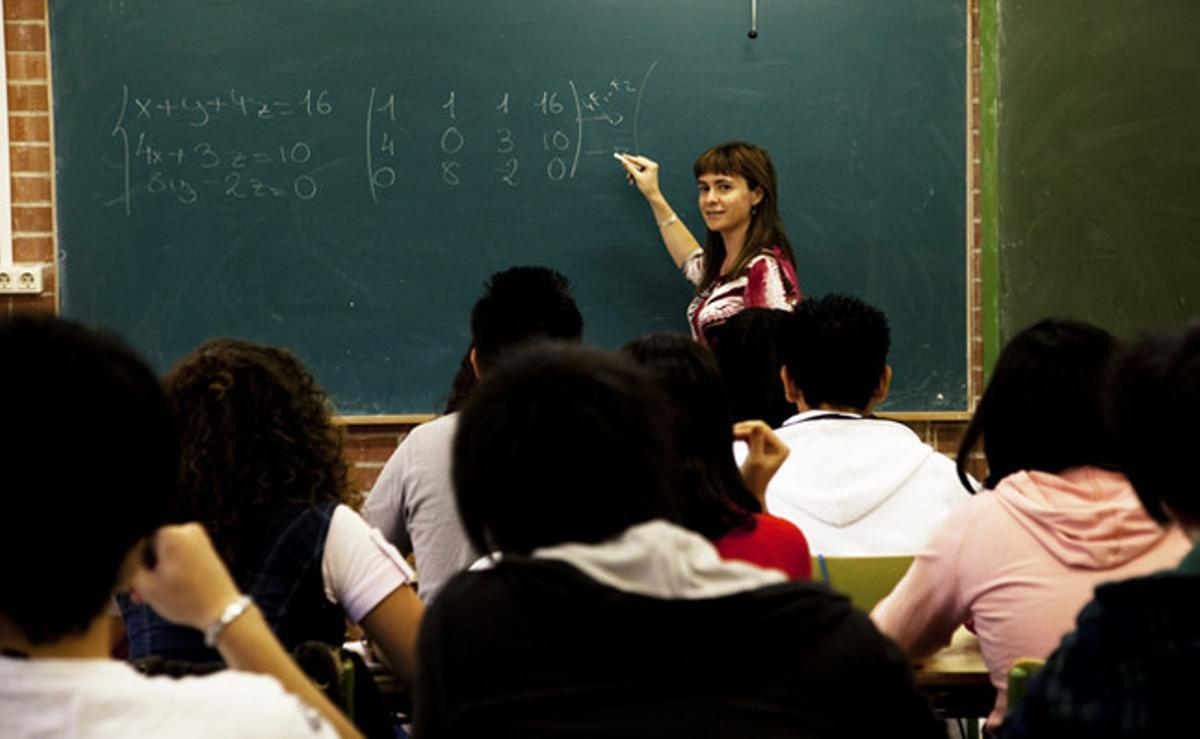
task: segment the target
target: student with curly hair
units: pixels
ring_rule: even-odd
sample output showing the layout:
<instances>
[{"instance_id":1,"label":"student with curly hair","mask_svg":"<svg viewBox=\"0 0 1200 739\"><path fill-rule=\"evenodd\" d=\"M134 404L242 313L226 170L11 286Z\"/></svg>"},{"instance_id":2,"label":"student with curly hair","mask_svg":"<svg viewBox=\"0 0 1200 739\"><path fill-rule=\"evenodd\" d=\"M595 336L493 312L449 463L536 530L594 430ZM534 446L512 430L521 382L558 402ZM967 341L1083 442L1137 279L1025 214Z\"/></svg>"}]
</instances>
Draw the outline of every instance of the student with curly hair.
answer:
<instances>
[{"instance_id":1,"label":"student with curly hair","mask_svg":"<svg viewBox=\"0 0 1200 739\"><path fill-rule=\"evenodd\" d=\"M256 600L280 640L290 649L310 639L337 645L343 641L346 617L361 625L401 676L411 676L415 638L422 607L411 586L413 573L398 553L353 510L357 500L348 480L340 430L332 424L328 397L294 356L285 350L226 337L206 342L167 373L164 385L180 435L181 459L177 492L168 507L176 520L197 520L204 524L240 587ZM216 653L205 647L200 633L169 624L149 608L121 600L132 658L154 655L196 663L217 659Z\"/></svg>"}]
</instances>

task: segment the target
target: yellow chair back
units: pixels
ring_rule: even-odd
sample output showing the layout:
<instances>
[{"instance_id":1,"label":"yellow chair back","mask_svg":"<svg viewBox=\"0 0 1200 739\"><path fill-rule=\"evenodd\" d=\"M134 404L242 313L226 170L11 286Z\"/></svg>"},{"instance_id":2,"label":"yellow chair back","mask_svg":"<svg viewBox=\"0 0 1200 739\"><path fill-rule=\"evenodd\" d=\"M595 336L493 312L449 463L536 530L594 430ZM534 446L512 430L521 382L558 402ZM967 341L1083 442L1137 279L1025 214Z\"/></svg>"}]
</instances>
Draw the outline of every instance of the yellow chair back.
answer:
<instances>
[{"instance_id":1,"label":"yellow chair back","mask_svg":"<svg viewBox=\"0 0 1200 739\"><path fill-rule=\"evenodd\" d=\"M1030 682L1035 674L1043 668L1045 664L1044 660L1033 658L1019 658L1013 662L1009 671L1008 682L1007 711L1011 712L1021 701L1027 693Z\"/></svg>"},{"instance_id":2,"label":"yellow chair back","mask_svg":"<svg viewBox=\"0 0 1200 739\"><path fill-rule=\"evenodd\" d=\"M822 580L833 589L848 596L856 608L868 612L891 591L907 571L913 560L913 556L826 557L818 555L813 558L814 580Z\"/></svg>"}]
</instances>

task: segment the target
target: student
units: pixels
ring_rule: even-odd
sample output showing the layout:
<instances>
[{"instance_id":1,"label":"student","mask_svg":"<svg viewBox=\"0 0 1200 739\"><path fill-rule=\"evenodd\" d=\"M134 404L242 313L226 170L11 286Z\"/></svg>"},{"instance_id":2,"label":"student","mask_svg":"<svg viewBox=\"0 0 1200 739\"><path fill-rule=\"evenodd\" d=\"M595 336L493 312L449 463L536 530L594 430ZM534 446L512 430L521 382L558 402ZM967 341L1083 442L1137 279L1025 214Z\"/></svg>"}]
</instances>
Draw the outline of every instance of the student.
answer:
<instances>
[{"instance_id":1,"label":"student","mask_svg":"<svg viewBox=\"0 0 1200 739\"><path fill-rule=\"evenodd\" d=\"M1003 726L1003 737L1162 737L1185 733L1195 720L1196 671L1200 658L1200 495L1196 495L1195 440L1179 423L1200 415L1200 323L1193 323L1185 330L1144 339L1119 358L1110 385L1111 415L1117 438L1117 455L1147 512L1160 524L1177 523L1188 536L1190 550L1178 565L1156 574L1097 586L1092 600L1077 616L1075 631L1067 635L1030 686L1029 692Z\"/></svg>"},{"instance_id":2,"label":"student","mask_svg":"<svg viewBox=\"0 0 1200 739\"><path fill-rule=\"evenodd\" d=\"M451 383L446 399L443 414L449 414L457 412L468 396L470 392L478 382L478 380L471 363L469 348L460 361L459 366Z\"/></svg>"},{"instance_id":3,"label":"student","mask_svg":"<svg viewBox=\"0 0 1200 739\"><path fill-rule=\"evenodd\" d=\"M787 311L763 308L748 308L710 330L708 340L720 367L729 396L731 414L734 421L761 420L772 428L778 428L795 413L795 405L789 402L779 381L782 360L781 343L791 314Z\"/></svg>"},{"instance_id":4,"label":"student","mask_svg":"<svg viewBox=\"0 0 1200 739\"><path fill-rule=\"evenodd\" d=\"M354 498L344 462L341 432L330 418L330 401L299 361L287 350L226 338L207 341L167 372L164 385L180 435L181 460L178 487L169 502L173 519L198 521L205 526L241 588L254 597L279 639L290 650L311 639L337 646L344 642L346 618L362 627L401 678L411 678L417 628L423 607L411 586L413 573L401 556L348 505ZM192 663L219 659L195 631L167 623L151 608L122 598L121 602L131 658L155 656Z\"/></svg>"},{"instance_id":5,"label":"student","mask_svg":"<svg viewBox=\"0 0 1200 739\"><path fill-rule=\"evenodd\" d=\"M987 725L995 731L1005 714L1008 671L1015 658L1048 656L1098 583L1148 572L1176 563L1187 549L1179 530L1164 531L1143 511L1128 480L1116 469L1112 444L1103 417L1102 377L1118 346L1111 334L1078 321L1046 320L1020 333L1003 350L958 451L958 469L965 479L964 465L976 443L982 440L989 470L984 490L949 513L893 592L875 607L871 618L916 661L947 644L956 628L970 618L998 695Z\"/></svg>"},{"instance_id":6,"label":"student","mask_svg":"<svg viewBox=\"0 0 1200 739\"><path fill-rule=\"evenodd\" d=\"M455 505L450 473L452 440L458 423L458 413L451 413L412 429L384 466L364 505L363 516L397 546L410 541L419 577L418 594L425 603L431 602L449 577L470 565L481 555L472 545L462 528ZM497 360L514 347L535 338L578 340L582 333L583 320L570 292L568 279L550 268L534 266L518 266L492 275L484 285L484 291L471 313L472 346L467 357L475 376L483 375ZM454 386L461 390L464 385L460 374Z\"/></svg>"},{"instance_id":7,"label":"student","mask_svg":"<svg viewBox=\"0 0 1200 739\"><path fill-rule=\"evenodd\" d=\"M801 299L793 252L778 211L778 186L774 164L765 150L748 142L734 141L715 146L702 153L692 167L699 191L698 204L707 229L707 241L703 248L675 213L659 189L659 165L649 158L627 154L618 156L630 182L636 185L651 207L665 246L675 263L697 290L686 312L694 339L705 343L708 330L748 307L764 307L791 310Z\"/></svg>"},{"instance_id":8,"label":"student","mask_svg":"<svg viewBox=\"0 0 1200 739\"><path fill-rule=\"evenodd\" d=\"M175 483L177 462L174 431L165 399L151 370L116 338L49 315L0 318L0 353L21 360L0 362L0 385L10 390L5 407L14 420L0 425L0 456L6 471L0 554L0 735L7 737L196 736L301 737L359 736L356 730L292 662L268 628L258 607L241 596L199 525L157 527L166 519L166 495ZM109 659L113 640L107 610L113 591L133 584L139 596L170 619L206 634L233 670L187 680L144 677L127 664Z\"/></svg>"},{"instance_id":9,"label":"student","mask_svg":"<svg viewBox=\"0 0 1200 739\"><path fill-rule=\"evenodd\" d=\"M618 355L563 345L522 350L488 372L462 412L454 445L454 485L465 528L478 549L496 553L492 570L462 572L450 581L427 611L420 642L415 735L425 738L486 736L581 737L892 735L942 736L924 700L914 691L908 662L845 599L816 584L787 582L782 573L722 559L705 538L669 522L675 516L670 489L675 463L669 407L651 379Z\"/></svg>"},{"instance_id":10,"label":"student","mask_svg":"<svg viewBox=\"0 0 1200 739\"><path fill-rule=\"evenodd\" d=\"M798 308L782 341L784 362L781 375L785 392L797 412L775 432L792 451L767 490L767 510L794 523L804 532L814 553L830 556L907 555L918 552L934 528L953 507L967 499L950 460L935 451L901 423L871 417L873 409L886 399L893 373L886 361L890 343L889 327L882 312L855 297L836 294L804 301Z\"/></svg>"},{"instance_id":11,"label":"student","mask_svg":"<svg viewBox=\"0 0 1200 739\"><path fill-rule=\"evenodd\" d=\"M651 334L627 344L622 351L654 376L673 407L674 438L679 460L676 490L682 525L712 540L721 556L777 569L794 579L810 579L812 559L803 533L789 522L764 513L761 498L770 477L789 453L783 444L757 444L756 453L747 457L747 466L768 468L757 497L739 471L732 454L733 428L724 398L726 391L712 351L684 336L673 334ZM759 430L774 439L769 427ZM762 454L764 448L774 454Z\"/></svg>"}]
</instances>

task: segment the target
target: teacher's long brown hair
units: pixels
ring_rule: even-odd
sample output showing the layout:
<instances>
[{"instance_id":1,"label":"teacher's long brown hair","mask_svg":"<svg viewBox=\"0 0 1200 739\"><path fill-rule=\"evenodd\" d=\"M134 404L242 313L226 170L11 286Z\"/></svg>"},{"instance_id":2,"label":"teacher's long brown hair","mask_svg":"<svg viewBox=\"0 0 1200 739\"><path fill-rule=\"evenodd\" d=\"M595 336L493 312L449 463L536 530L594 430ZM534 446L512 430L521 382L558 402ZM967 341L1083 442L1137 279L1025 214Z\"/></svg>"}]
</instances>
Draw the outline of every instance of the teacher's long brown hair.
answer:
<instances>
[{"instance_id":1,"label":"teacher's long brown hair","mask_svg":"<svg viewBox=\"0 0 1200 739\"><path fill-rule=\"evenodd\" d=\"M695 178L707 174L737 175L745 178L750 189L761 188L764 197L752 211L751 221L742 253L728 276L733 277L743 272L751 259L774 246L778 246L788 261L794 265L795 259L778 210L778 186L775 168L767 151L751 143L740 141L732 141L717 145L703 152L694 163L693 169ZM720 276L720 270L726 256L724 240L720 233L709 230L704 251L704 274L697 290L703 290Z\"/></svg>"}]
</instances>

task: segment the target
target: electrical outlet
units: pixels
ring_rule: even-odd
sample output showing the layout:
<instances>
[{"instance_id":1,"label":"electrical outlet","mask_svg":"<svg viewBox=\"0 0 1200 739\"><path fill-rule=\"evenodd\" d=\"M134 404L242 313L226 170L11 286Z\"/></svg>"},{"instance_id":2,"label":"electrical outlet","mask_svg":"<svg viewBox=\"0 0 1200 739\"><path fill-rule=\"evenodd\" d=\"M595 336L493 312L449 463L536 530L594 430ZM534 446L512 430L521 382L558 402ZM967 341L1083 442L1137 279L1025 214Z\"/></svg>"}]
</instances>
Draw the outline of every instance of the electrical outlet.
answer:
<instances>
[{"instance_id":1,"label":"electrical outlet","mask_svg":"<svg viewBox=\"0 0 1200 739\"><path fill-rule=\"evenodd\" d=\"M43 284L42 265L12 265L7 267L0 267L0 294L38 294L42 292Z\"/></svg>"}]
</instances>

